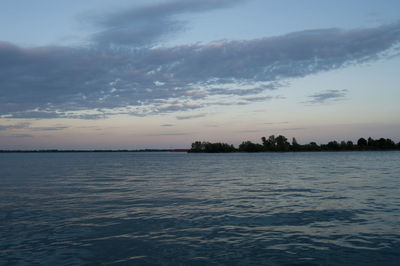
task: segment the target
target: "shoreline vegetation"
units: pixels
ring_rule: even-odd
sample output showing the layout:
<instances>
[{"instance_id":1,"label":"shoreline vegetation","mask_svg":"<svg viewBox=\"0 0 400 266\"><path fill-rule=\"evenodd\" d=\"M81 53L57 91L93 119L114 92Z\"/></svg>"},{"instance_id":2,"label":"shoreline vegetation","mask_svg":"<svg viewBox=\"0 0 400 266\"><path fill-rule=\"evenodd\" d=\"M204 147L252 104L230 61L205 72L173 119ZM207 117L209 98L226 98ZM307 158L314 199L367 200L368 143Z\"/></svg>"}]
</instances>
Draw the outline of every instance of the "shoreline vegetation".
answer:
<instances>
[{"instance_id":1,"label":"shoreline vegetation","mask_svg":"<svg viewBox=\"0 0 400 266\"><path fill-rule=\"evenodd\" d=\"M187 152L192 153L221 153L244 152L248 152L252 153L257 152L311 152L334 151L377 151L400 150L400 142L396 144L393 140L386 138L374 139L370 137L368 139L362 138L358 139L357 143L353 143L352 141L343 141L339 142L335 140L327 143L318 145L315 141L308 144L302 145L297 142L296 138L293 138L290 144L285 136L280 135L276 137L272 135L267 138L263 137L261 139L261 144L248 141L242 142L237 149L234 145L225 143L214 143L197 141L191 144L191 149Z\"/></svg>"},{"instance_id":2,"label":"shoreline vegetation","mask_svg":"<svg viewBox=\"0 0 400 266\"><path fill-rule=\"evenodd\" d=\"M63 153L67 153L72 152L70 153L89 152L176 152L181 150L172 149L174 150L168 149L151 149L131 150L123 149L115 150L111 150L107 149L103 150L95 149L97 150L69 150L49 149L40 149L38 150L0 150L0 153L56 153L58 152ZM189 150L184 150L187 151Z\"/></svg>"},{"instance_id":3,"label":"shoreline vegetation","mask_svg":"<svg viewBox=\"0 0 400 266\"><path fill-rule=\"evenodd\" d=\"M191 144L191 149L140 149L136 150L122 149L115 150L109 149L79 150L67 149L69 150L55 149L18 150L0 150L0 153L79 153L102 152L133 152L137 153L144 152L177 152L200 153L222 153L245 152L249 153L260 152L312 152L335 151L381 151L400 150L400 142L396 144L394 141L388 138L384 138L374 139L370 137L367 139L363 138L359 138L356 144L351 141L343 141L339 142L335 140L327 143L318 145L316 142L311 142L303 145L298 143L295 137L290 144L288 140L285 136L281 135L277 136L272 135L267 138L263 137L261 139L261 144L248 141L243 141L237 148L231 144L216 142L218 143L205 142L197 141Z\"/></svg>"}]
</instances>

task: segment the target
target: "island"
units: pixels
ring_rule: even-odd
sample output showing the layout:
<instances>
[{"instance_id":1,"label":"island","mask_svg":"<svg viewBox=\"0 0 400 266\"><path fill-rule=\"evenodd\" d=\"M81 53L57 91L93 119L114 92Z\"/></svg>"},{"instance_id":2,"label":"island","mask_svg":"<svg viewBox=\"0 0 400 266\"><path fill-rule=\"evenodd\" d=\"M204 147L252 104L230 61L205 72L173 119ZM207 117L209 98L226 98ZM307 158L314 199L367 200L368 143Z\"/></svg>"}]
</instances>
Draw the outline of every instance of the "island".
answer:
<instances>
[{"instance_id":1,"label":"island","mask_svg":"<svg viewBox=\"0 0 400 266\"><path fill-rule=\"evenodd\" d=\"M281 135L275 137L275 134L268 137L261 137L261 143L254 143L250 141L244 141L236 148L234 145L225 143L212 143L204 141L197 141L191 144L191 149L187 152L192 153L220 153L243 152L310 152L333 151L371 151L394 150L400 150L400 142L396 144L394 141L388 138L384 138L374 139L370 137L368 139L362 138L358 139L357 143L353 143L352 141L343 141L339 142L335 140L331 141L326 144L322 144L318 145L315 141L308 144L302 145L297 142L296 138L293 138L291 144L285 136Z\"/></svg>"}]
</instances>

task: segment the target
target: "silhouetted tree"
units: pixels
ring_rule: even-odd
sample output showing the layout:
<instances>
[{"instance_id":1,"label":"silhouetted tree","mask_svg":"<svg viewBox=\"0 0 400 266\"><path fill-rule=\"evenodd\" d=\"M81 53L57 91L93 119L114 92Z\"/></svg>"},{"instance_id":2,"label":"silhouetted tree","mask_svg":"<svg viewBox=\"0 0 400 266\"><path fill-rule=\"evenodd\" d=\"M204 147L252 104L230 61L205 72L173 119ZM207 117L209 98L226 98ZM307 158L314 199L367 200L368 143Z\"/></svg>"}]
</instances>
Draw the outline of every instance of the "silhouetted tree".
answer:
<instances>
[{"instance_id":1,"label":"silhouetted tree","mask_svg":"<svg viewBox=\"0 0 400 266\"><path fill-rule=\"evenodd\" d=\"M328 142L328 144L323 146L325 147L324 148L328 150L335 151L336 151L340 150L340 146L336 140Z\"/></svg>"},{"instance_id":2,"label":"silhouetted tree","mask_svg":"<svg viewBox=\"0 0 400 266\"><path fill-rule=\"evenodd\" d=\"M375 141L370 137L369 136L367 143L369 147L373 147L375 143Z\"/></svg>"},{"instance_id":3,"label":"silhouetted tree","mask_svg":"<svg viewBox=\"0 0 400 266\"><path fill-rule=\"evenodd\" d=\"M287 138L281 135L280 134L277 138L276 136L275 142L276 140L276 151L288 151L290 146L289 141L288 143Z\"/></svg>"},{"instance_id":4,"label":"silhouetted tree","mask_svg":"<svg viewBox=\"0 0 400 266\"><path fill-rule=\"evenodd\" d=\"M304 146L304 150L307 151L320 151L321 149L321 147L315 142L310 142L310 143Z\"/></svg>"},{"instance_id":5,"label":"silhouetted tree","mask_svg":"<svg viewBox=\"0 0 400 266\"><path fill-rule=\"evenodd\" d=\"M204 147L200 141L195 141L197 142L192 143L191 147L190 152L201 152L204 150L202 150Z\"/></svg>"},{"instance_id":6,"label":"silhouetted tree","mask_svg":"<svg viewBox=\"0 0 400 266\"><path fill-rule=\"evenodd\" d=\"M302 149L301 145L297 142L296 138L293 137L292 141L291 150L296 151L300 151Z\"/></svg>"},{"instance_id":7,"label":"silhouetted tree","mask_svg":"<svg viewBox=\"0 0 400 266\"><path fill-rule=\"evenodd\" d=\"M263 147L265 148L266 147L268 143L264 135L261 139Z\"/></svg>"},{"instance_id":8,"label":"silhouetted tree","mask_svg":"<svg viewBox=\"0 0 400 266\"><path fill-rule=\"evenodd\" d=\"M280 151L284 152L289 151L321 151L370 150L389 150L400 149L400 142L397 144L392 140L388 138L382 138L375 140L369 136L368 140L359 137L356 147L352 141L341 141L339 144L336 140L328 142L328 144L322 144L319 146L315 141L305 145L300 145L294 137L291 144L288 142L286 137L282 135L276 136L272 135L267 138L263 137L261 139L263 145L249 141L245 141L240 144L237 150L233 145L224 143L214 143L197 141L192 144L189 152L220 153L218 152L237 152L235 151L245 152Z\"/></svg>"},{"instance_id":9,"label":"silhouetted tree","mask_svg":"<svg viewBox=\"0 0 400 266\"><path fill-rule=\"evenodd\" d=\"M359 140L358 138L357 145L359 148L361 147L365 148L364 147L368 146L368 143L366 139L364 138L360 138Z\"/></svg>"},{"instance_id":10,"label":"silhouetted tree","mask_svg":"<svg viewBox=\"0 0 400 266\"><path fill-rule=\"evenodd\" d=\"M263 151L263 146L259 144L252 143L251 141L244 141L246 142L242 142L239 146L239 151L242 152L259 152Z\"/></svg>"},{"instance_id":11,"label":"silhouetted tree","mask_svg":"<svg viewBox=\"0 0 400 266\"><path fill-rule=\"evenodd\" d=\"M394 141L388 138L387 140L386 138L386 144L389 149L395 149L396 145Z\"/></svg>"},{"instance_id":12,"label":"silhouetted tree","mask_svg":"<svg viewBox=\"0 0 400 266\"><path fill-rule=\"evenodd\" d=\"M266 151L275 151L276 149L276 144L277 146L276 140L274 135L271 135L267 140L264 136L262 139L263 145L263 150Z\"/></svg>"},{"instance_id":13,"label":"silhouetted tree","mask_svg":"<svg viewBox=\"0 0 400 266\"><path fill-rule=\"evenodd\" d=\"M382 149L391 149L395 148L395 144L391 139L387 139L381 138L379 140L375 141L375 146L377 146L377 148Z\"/></svg>"},{"instance_id":14,"label":"silhouetted tree","mask_svg":"<svg viewBox=\"0 0 400 266\"><path fill-rule=\"evenodd\" d=\"M352 141L347 141L346 146L347 146L346 149L349 150L354 150L354 145Z\"/></svg>"},{"instance_id":15,"label":"silhouetted tree","mask_svg":"<svg viewBox=\"0 0 400 266\"><path fill-rule=\"evenodd\" d=\"M345 141L341 141L340 145L340 149L342 150L346 150L347 149L347 145Z\"/></svg>"},{"instance_id":16,"label":"silhouetted tree","mask_svg":"<svg viewBox=\"0 0 400 266\"><path fill-rule=\"evenodd\" d=\"M193 145L189 151L194 153L198 152L211 153L221 153L234 152L237 150L236 149L233 145L224 143L217 143L203 142L197 141L191 144Z\"/></svg>"},{"instance_id":17,"label":"silhouetted tree","mask_svg":"<svg viewBox=\"0 0 400 266\"><path fill-rule=\"evenodd\" d=\"M381 138L376 142L378 143L376 143L379 148L386 148L387 144L386 146L386 139L382 138Z\"/></svg>"}]
</instances>

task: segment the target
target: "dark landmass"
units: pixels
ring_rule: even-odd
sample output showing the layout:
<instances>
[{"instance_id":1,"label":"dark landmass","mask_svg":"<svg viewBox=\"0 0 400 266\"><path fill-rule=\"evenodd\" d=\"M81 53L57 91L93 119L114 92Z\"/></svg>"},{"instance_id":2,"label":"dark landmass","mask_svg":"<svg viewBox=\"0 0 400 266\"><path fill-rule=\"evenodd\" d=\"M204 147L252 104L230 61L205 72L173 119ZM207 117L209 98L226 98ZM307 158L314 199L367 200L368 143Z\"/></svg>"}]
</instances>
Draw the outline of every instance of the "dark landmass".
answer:
<instances>
[{"instance_id":1,"label":"dark landmass","mask_svg":"<svg viewBox=\"0 0 400 266\"><path fill-rule=\"evenodd\" d=\"M172 149L170 150L168 151L170 152L187 152L191 149Z\"/></svg>"},{"instance_id":2,"label":"dark landmass","mask_svg":"<svg viewBox=\"0 0 400 266\"><path fill-rule=\"evenodd\" d=\"M126 149L112 150L104 150L100 149L90 150L69 150L49 149L27 150L0 150L0 153L78 153L101 152L178 152L201 153L221 153L244 152L310 152L333 151L375 151L400 150L400 142L396 144L393 140L386 138L372 139L370 136L368 139L362 138L358 139L357 143L353 143L352 141L343 141L339 142L335 140L327 143L318 145L315 141L308 144L300 145L294 137L290 144L285 136L280 135L276 137L272 135L267 138L263 137L261 139L261 144L248 141L243 141L237 149L233 144L221 143L214 143L197 141L191 144L191 149L148 149L130 150Z\"/></svg>"},{"instance_id":3,"label":"dark landmass","mask_svg":"<svg viewBox=\"0 0 400 266\"><path fill-rule=\"evenodd\" d=\"M164 149L151 149L131 150L68 150L48 149L45 149L41 150L0 150L0 153L66 153L71 152L75 153L80 152L84 153L87 152L170 152L175 151L176 153L176 150ZM187 151L189 150L184 150Z\"/></svg>"},{"instance_id":4,"label":"dark landmass","mask_svg":"<svg viewBox=\"0 0 400 266\"><path fill-rule=\"evenodd\" d=\"M304 145L299 144L295 138L292 139L292 143L289 143L286 137L281 135L277 136L271 135L268 139L264 137L261 138L262 143L253 143L250 141L245 141L240 144L238 148L234 147L232 144L203 142L197 141L191 144L191 149L187 152L194 153L219 153L242 152L306 152L337 151L372 151L395 150L400 150L400 142L396 144L393 140L387 138L373 139L370 136L368 139L362 138L358 139L357 143L353 143L352 141L343 141L339 142L335 140L327 143L318 145L315 141Z\"/></svg>"}]
</instances>

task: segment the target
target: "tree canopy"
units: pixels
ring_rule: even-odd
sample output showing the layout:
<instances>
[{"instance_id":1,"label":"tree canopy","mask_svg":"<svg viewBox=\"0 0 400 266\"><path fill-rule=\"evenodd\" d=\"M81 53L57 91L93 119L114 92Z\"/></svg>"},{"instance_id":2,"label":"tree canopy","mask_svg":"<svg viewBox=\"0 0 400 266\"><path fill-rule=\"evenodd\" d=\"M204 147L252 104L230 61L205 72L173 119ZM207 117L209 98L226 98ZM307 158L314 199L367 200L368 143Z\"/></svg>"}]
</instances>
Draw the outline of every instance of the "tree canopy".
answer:
<instances>
[{"instance_id":1,"label":"tree canopy","mask_svg":"<svg viewBox=\"0 0 400 266\"><path fill-rule=\"evenodd\" d=\"M293 138L291 144L286 137L282 135L275 137L275 134L268 137L261 137L261 144L248 141L243 141L236 149L233 144L204 142L197 141L192 144L189 152L198 153L218 153L241 152L286 152L293 151L291 152L306 151L353 151L376 150L400 150L400 142L397 144L392 140L388 138L384 138L374 139L370 137L367 139L363 138L359 138L356 144L351 141L341 141L340 144L337 140L330 141L326 144L322 144L318 145L316 142L312 142L302 145L297 142L296 138Z\"/></svg>"}]
</instances>

